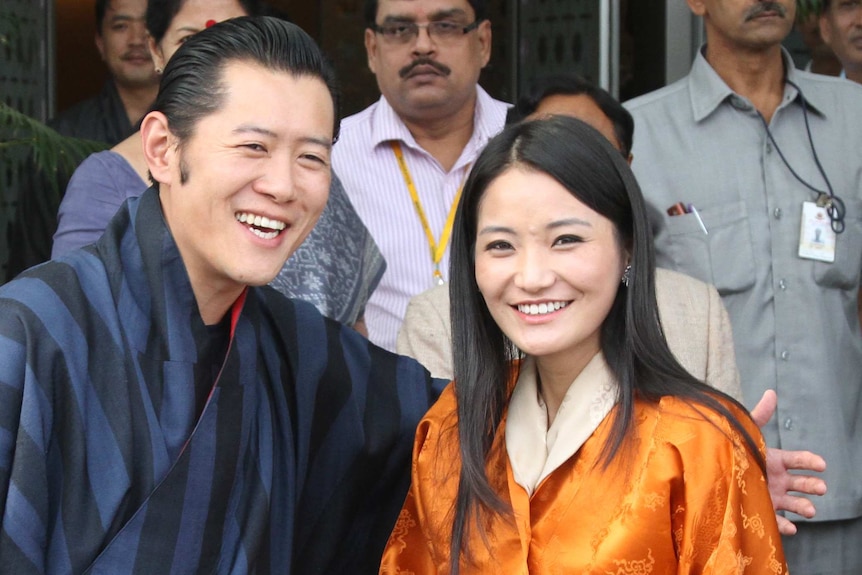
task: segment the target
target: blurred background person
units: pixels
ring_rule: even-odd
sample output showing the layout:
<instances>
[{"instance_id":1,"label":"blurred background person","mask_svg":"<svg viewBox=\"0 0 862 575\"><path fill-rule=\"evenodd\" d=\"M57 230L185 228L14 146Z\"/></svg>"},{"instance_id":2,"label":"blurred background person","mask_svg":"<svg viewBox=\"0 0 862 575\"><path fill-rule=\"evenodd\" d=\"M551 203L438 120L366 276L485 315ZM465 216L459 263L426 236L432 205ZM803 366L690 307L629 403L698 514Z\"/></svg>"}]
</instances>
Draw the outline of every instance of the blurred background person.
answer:
<instances>
[{"instance_id":1,"label":"blurred background person","mask_svg":"<svg viewBox=\"0 0 862 575\"><path fill-rule=\"evenodd\" d=\"M842 67L841 76L858 83L862 83L862 0L822 0L819 21L819 30L825 42L837 56Z\"/></svg>"},{"instance_id":2,"label":"blurred background person","mask_svg":"<svg viewBox=\"0 0 862 575\"><path fill-rule=\"evenodd\" d=\"M840 74L842 65L835 53L828 43L824 42L820 29L819 18L816 13L811 13L803 18L797 18L795 28L807 49L810 56L803 69L808 72L836 76Z\"/></svg>"},{"instance_id":3,"label":"blurred background person","mask_svg":"<svg viewBox=\"0 0 862 575\"><path fill-rule=\"evenodd\" d=\"M155 99L158 87L158 77L147 46L147 33L145 23L147 0L95 0L96 29L95 44L109 75L100 94L76 104L50 121L49 125L63 135L98 141L113 145L130 135L136 129L136 125Z\"/></svg>"},{"instance_id":4,"label":"blurred background person","mask_svg":"<svg viewBox=\"0 0 862 575\"><path fill-rule=\"evenodd\" d=\"M271 285L288 296L306 300L315 305L321 313L365 332L363 316L366 303L385 270L385 263L376 245L348 199L337 176L333 174L330 196L323 214L309 236L291 257ZM93 154L79 166L71 180L59 209L57 230L54 236L52 258L97 240L125 199L140 195L148 187L148 176L140 134L136 132L110 150ZM259 0L150 0L146 20L150 38L150 47L157 69L161 71L174 53L189 37L213 23L240 16L270 13L269 5Z\"/></svg>"},{"instance_id":5,"label":"blurred background person","mask_svg":"<svg viewBox=\"0 0 862 575\"><path fill-rule=\"evenodd\" d=\"M48 125L62 135L95 141L111 146L127 137L136 130L136 124L153 102L158 88L158 77L148 50L145 20L147 0L95 0L96 46L108 72L108 77L98 95L78 103L49 121ZM6 234L10 248L6 279L11 279L23 270L48 260L51 253L51 238L57 227L57 208L72 173L64 170L49 174L33 165L23 176L15 216L10 222Z\"/></svg>"}]
</instances>

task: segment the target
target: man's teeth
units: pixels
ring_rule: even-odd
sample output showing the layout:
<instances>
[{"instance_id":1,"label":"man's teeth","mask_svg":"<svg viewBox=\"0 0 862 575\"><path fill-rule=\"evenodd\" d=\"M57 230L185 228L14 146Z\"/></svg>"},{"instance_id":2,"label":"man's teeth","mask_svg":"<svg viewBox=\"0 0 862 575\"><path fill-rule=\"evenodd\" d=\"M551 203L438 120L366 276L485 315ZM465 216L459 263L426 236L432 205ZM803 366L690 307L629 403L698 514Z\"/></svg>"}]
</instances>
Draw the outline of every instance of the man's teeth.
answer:
<instances>
[{"instance_id":1,"label":"man's teeth","mask_svg":"<svg viewBox=\"0 0 862 575\"><path fill-rule=\"evenodd\" d=\"M270 219L264 216L256 215L249 213L239 212L234 215L239 222L249 224L249 228L254 234L263 239L271 239L276 237L280 231L284 230L286 226L285 222ZM266 229L273 231L264 231Z\"/></svg>"},{"instance_id":2,"label":"man's teeth","mask_svg":"<svg viewBox=\"0 0 862 575\"><path fill-rule=\"evenodd\" d=\"M551 302L536 304L519 304L517 307L520 312L529 315L540 315L554 312L567 306L569 302L561 301Z\"/></svg>"}]
</instances>

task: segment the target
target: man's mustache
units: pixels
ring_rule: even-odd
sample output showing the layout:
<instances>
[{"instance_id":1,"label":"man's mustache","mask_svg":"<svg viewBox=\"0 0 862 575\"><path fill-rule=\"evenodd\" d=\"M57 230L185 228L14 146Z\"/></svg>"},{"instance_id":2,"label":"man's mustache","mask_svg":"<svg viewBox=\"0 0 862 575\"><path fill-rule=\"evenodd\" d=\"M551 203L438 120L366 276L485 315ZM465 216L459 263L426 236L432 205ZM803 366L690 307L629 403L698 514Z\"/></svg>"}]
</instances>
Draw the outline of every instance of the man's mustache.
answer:
<instances>
[{"instance_id":1,"label":"man's mustache","mask_svg":"<svg viewBox=\"0 0 862 575\"><path fill-rule=\"evenodd\" d=\"M767 12L775 12L782 18L786 17L787 10L783 5L777 2L769 1L764 2L757 2L746 12L745 17L746 22L751 20Z\"/></svg>"},{"instance_id":2,"label":"man's mustache","mask_svg":"<svg viewBox=\"0 0 862 575\"><path fill-rule=\"evenodd\" d=\"M451 69L443 64L428 58L418 58L408 65L399 70L399 75L402 79L408 77L417 66L429 66L435 69L443 76L447 76L451 73Z\"/></svg>"},{"instance_id":3,"label":"man's mustache","mask_svg":"<svg viewBox=\"0 0 862 575\"><path fill-rule=\"evenodd\" d=\"M150 58L150 53L148 49L141 50L131 50L122 54L121 57L122 60L134 59L145 58Z\"/></svg>"}]
</instances>

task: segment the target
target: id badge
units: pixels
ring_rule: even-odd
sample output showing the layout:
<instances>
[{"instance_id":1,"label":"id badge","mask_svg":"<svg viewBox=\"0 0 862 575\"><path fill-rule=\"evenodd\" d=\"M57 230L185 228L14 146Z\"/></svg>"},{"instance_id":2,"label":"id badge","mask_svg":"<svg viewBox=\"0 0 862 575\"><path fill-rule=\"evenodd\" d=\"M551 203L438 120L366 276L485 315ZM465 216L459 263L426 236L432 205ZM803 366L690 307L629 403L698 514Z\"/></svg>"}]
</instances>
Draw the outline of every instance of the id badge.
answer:
<instances>
[{"instance_id":1,"label":"id badge","mask_svg":"<svg viewBox=\"0 0 862 575\"><path fill-rule=\"evenodd\" d=\"M818 207L816 203L811 201L803 201L798 257L831 263L835 260L836 240L836 235L832 228L830 218L825 207Z\"/></svg>"}]
</instances>

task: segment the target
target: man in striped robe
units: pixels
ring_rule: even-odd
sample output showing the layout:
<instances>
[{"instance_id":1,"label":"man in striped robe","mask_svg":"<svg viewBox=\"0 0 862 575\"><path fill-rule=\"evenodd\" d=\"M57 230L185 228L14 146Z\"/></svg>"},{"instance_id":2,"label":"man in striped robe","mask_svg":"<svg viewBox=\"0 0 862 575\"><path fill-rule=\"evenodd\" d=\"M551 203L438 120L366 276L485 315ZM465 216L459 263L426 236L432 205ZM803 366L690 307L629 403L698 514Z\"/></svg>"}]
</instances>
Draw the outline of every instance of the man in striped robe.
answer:
<instances>
[{"instance_id":1,"label":"man in striped robe","mask_svg":"<svg viewBox=\"0 0 862 575\"><path fill-rule=\"evenodd\" d=\"M310 305L286 299L266 285L307 234L323 209L329 184L329 153L337 126L331 73L313 41L292 24L272 19L244 18L223 22L190 38L167 66L155 107L141 125L145 154L156 185L121 208L98 243L33 269L0 289L0 573L30 574L281 573L373 573L407 490L413 431L436 394L428 375L418 364L376 348L350 329L320 316Z\"/></svg>"}]
</instances>

